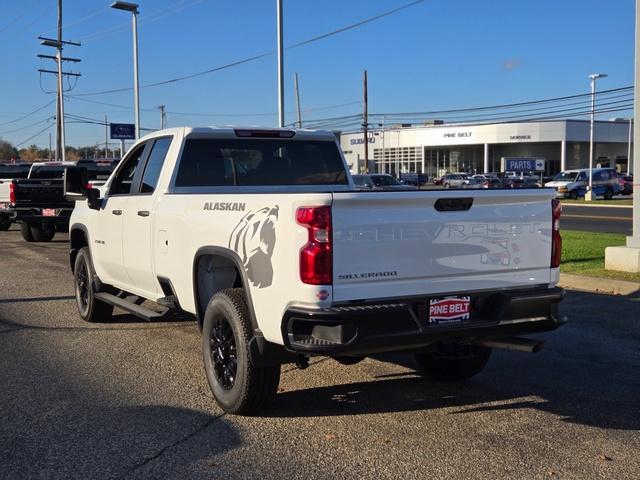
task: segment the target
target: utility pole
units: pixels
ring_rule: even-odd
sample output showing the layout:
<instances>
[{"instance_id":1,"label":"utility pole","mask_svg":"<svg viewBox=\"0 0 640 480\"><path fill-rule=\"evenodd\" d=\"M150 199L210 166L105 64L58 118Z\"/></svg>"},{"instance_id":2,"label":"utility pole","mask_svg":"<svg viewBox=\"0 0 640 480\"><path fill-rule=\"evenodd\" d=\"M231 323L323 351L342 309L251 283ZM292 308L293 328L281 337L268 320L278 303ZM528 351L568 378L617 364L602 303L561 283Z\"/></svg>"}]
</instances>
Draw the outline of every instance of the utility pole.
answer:
<instances>
[{"instance_id":1,"label":"utility pole","mask_svg":"<svg viewBox=\"0 0 640 480\"><path fill-rule=\"evenodd\" d=\"M302 128L301 108L300 101L299 89L298 78L298 74L299 73L295 72L294 77L294 84L296 100L297 108L297 126L298 128Z\"/></svg>"},{"instance_id":2,"label":"utility pole","mask_svg":"<svg viewBox=\"0 0 640 480\"><path fill-rule=\"evenodd\" d=\"M161 105L157 108L160 110L160 123L161 127L159 128L163 129L165 128L166 120L166 116L165 105Z\"/></svg>"},{"instance_id":3,"label":"utility pole","mask_svg":"<svg viewBox=\"0 0 640 480\"><path fill-rule=\"evenodd\" d=\"M51 159L52 143L51 132L49 132L49 145L48 156L48 160L51 161Z\"/></svg>"},{"instance_id":4,"label":"utility pole","mask_svg":"<svg viewBox=\"0 0 640 480\"><path fill-rule=\"evenodd\" d=\"M364 72L364 90L364 102L363 123L364 145L364 174L368 174L368 163L369 159L368 150L368 102L367 69Z\"/></svg>"},{"instance_id":5,"label":"utility pole","mask_svg":"<svg viewBox=\"0 0 640 480\"><path fill-rule=\"evenodd\" d=\"M283 12L282 14L283 5L282 4L283 0L277 0L277 53L278 75L278 124L280 128L284 128L285 124L284 99L284 79L283 74L284 66L283 43Z\"/></svg>"},{"instance_id":6,"label":"utility pole","mask_svg":"<svg viewBox=\"0 0 640 480\"><path fill-rule=\"evenodd\" d=\"M107 117L105 114L105 158L109 158L108 153L108 130L109 130L108 126L108 124L109 126Z\"/></svg>"},{"instance_id":7,"label":"utility pole","mask_svg":"<svg viewBox=\"0 0 640 480\"><path fill-rule=\"evenodd\" d=\"M80 46L80 43L64 41L62 39L62 0L58 0L57 35L56 39L41 37L37 37L41 41L41 45L56 48L56 56L38 54L38 58L55 60L57 65L57 70L39 69L39 73L48 73L57 75L56 127L56 150L55 157L56 161L66 161L66 156L65 124L64 119L64 99L63 76L69 76L80 77L80 73L68 72L63 72L62 67L62 61L79 62L82 60L75 58L66 58L62 56L63 45L69 45Z\"/></svg>"}]
</instances>

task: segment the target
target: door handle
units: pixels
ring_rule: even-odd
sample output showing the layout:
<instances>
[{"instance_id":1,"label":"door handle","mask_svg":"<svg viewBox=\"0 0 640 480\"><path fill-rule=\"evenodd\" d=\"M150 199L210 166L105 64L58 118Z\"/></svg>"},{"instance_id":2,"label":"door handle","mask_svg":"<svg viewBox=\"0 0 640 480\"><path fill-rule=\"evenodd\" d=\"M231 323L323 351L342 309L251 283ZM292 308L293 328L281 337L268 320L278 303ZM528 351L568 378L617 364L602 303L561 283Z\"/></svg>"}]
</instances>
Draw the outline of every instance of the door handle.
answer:
<instances>
[{"instance_id":1,"label":"door handle","mask_svg":"<svg viewBox=\"0 0 640 480\"><path fill-rule=\"evenodd\" d=\"M122 214L122 210L112 210L112 214L116 215L120 215Z\"/></svg>"},{"instance_id":2,"label":"door handle","mask_svg":"<svg viewBox=\"0 0 640 480\"><path fill-rule=\"evenodd\" d=\"M138 216L144 217L148 217L150 214L150 212L148 211L142 210L137 212Z\"/></svg>"}]
</instances>

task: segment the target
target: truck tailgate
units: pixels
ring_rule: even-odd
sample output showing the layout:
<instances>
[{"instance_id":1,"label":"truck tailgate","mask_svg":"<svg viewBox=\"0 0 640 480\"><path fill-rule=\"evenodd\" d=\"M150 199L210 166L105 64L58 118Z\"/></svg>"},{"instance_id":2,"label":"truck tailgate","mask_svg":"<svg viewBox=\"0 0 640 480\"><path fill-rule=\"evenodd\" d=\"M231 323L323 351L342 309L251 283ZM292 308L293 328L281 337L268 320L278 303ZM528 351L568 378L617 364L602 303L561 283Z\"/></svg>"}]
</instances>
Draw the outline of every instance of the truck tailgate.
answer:
<instances>
[{"instance_id":1,"label":"truck tailgate","mask_svg":"<svg viewBox=\"0 0 640 480\"><path fill-rule=\"evenodd\" d=\"M16 207L31 207L38 208L42 207L49 208L73 208L74 204L69 202L64 199L63 180L59 179L22 179L18 180L14 180L15 187Z\"/></svg>"},{"instance_id":2,"label":"truck tailgate","mask_svg":"<svg viewBox=\"0 0 640 480\"><path fill-rule=\"evenodd\" d=\"M507 288L545 284L551 281L550 269L552 216L551 203L554 193L552 189L525 189L516 191L498 189L492 190L383 192L354 192L334 193L332 207L333 249L333 301L340 302L355 300L378 299ZM466 210L470 198L471 206Z\"/></svg>"}]
</instances>

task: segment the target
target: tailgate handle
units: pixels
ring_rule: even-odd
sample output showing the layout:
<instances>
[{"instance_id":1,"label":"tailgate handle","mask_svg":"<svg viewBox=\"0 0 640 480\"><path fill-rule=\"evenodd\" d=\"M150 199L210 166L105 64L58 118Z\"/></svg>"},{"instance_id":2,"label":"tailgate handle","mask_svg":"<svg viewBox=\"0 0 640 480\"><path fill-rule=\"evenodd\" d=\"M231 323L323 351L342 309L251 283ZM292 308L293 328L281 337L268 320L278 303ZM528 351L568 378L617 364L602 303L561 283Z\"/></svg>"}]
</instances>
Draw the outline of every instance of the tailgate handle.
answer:
<instances>
[{"instance_id":1,"label":"tailgate handle","mask_svg":"<svg viewBox=\"0 0 640 480\"><path fill-rule=\"evenodd\" d=\"M446 211L466 211L470 209L473 202L473 198L441 198L436 201L434 206L436 210L443 212Z\"/></svg>"}]
</instances>

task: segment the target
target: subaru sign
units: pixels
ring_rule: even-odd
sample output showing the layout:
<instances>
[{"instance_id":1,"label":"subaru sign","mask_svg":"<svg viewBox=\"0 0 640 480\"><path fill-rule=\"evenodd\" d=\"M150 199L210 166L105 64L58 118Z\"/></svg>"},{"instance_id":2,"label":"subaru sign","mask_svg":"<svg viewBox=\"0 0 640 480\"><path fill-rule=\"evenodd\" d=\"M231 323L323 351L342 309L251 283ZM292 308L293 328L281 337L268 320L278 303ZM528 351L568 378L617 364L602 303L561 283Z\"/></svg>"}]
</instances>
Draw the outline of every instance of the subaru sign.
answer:
<instances>
[{"instance_id":1,"label":"subaru sign","mask_svg":"<svg viewBox=\"0 0 640 480\"><path fill-rule=\"evenodd\" d=\"M110 138L113 139L126 140L130 140L135 139L135 124L110 123Z\"/></svg>"},{"instance_id":2,"label":"subaru sign","mask_svg":"<svg viewBox=\"0 0 640 480\"><path fill-rule=\"evenodd\" d=\"M532 158L528 157L524 158L512 157L503 157L504 171L518 171L516 172L528 171L543 172L545 169L545 158Z\"/></svg>"}]
</instances>

